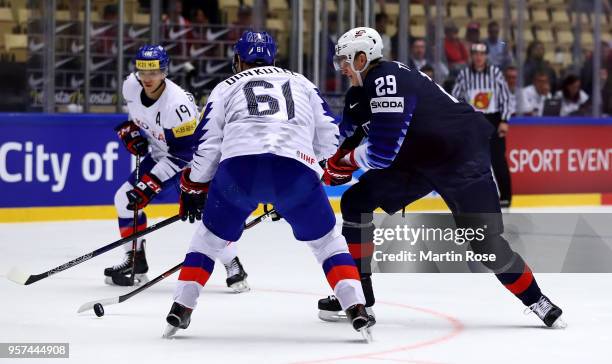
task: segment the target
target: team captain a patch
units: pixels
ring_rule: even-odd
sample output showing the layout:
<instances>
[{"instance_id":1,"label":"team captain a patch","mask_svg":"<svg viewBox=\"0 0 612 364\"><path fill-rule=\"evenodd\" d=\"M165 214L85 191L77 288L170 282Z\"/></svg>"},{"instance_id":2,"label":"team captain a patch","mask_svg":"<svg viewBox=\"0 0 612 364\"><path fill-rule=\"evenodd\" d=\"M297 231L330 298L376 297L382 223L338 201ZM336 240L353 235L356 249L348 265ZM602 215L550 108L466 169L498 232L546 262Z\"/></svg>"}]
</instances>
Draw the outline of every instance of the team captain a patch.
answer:
<instances>
[{"instance_id":1,"label":"team captain a patch","mask_svg":"<svg viewBox=\"0 0 612 364\"><path fill-rule=\"evenodd\" d=\"M375 97L377 98L372 98L370 104L372 113L402 113L404 110L404 97Z\"/></svg>"}]
</instances>

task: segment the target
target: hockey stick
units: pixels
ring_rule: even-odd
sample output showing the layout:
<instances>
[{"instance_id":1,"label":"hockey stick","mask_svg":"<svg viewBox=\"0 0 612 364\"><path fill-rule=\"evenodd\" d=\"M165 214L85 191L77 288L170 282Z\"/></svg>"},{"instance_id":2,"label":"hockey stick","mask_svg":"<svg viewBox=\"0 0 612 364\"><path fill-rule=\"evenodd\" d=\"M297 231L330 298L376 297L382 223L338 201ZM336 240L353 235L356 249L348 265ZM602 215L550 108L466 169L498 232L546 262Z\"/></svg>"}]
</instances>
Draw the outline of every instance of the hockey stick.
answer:
<instances>
[{"instance_id":1,"label":"hockey stick","mask_svg":"<svg viewBox=\"0 0 612 364\"><path fill-rule=\"evenodd\" d=\"M126 294L115 297L93 301L82 304L77 311L77 313L81 313L93 309L96 304L105 305L117 304L125 301L137 294L156 284L162 280L173 274L182 267L183 263L182 262L161 274L152 280ZM244 229L249 229L263 221L268 217L276 213L276 209L273 209L268 211L249 222L245 224Z\"/></svg>"},{"instance_id":2,"label":"hockey stick","mask_svg":"<svg viewBox=\"0 0 612 364\"><path fill-rule=\"evenodd\" d=\"M97 249L87 254L83 255L57 267L39 274L29 275L23 272L16 267L12 268L7 275L8 279L18 284L27 285L34 283L62 271L66 270L86 261L122 245L130 241L141 237L175 222L180 220L180 216L176 215L146 228L133 234Z\"/></svg>"},{"instance_id":3,"label":"hockey stick","mask_svg":"<svg viewBox=\"0 0 612 364\"><path fill-rule=\"evenodd\" d=\"M131 285L135 284L134 283L135 277L135 265L136 259L137 241L136 237L132 242L132 259L130 279ZM139 210L137 201L134 205L133 224L133 232L137 232L138 222L138 214ZM138 154L136 156L135 177L135 181L134 188L139 183L140 161L140 155Z\"/></svg>"}]
</instances>

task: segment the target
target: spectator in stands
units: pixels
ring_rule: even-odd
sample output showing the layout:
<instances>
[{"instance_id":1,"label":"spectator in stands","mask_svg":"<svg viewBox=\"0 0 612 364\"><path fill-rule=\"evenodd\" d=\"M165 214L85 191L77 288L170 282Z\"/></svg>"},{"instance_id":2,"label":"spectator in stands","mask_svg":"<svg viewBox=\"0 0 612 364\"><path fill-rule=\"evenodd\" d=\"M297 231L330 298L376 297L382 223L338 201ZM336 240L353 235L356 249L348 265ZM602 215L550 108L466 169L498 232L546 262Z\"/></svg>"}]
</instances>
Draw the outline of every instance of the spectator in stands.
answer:
<instances>
[{"instance_id":1,"label":"spectator in stands","mask_svg":"<svg viewBox=\"0 0 612 364\"><path fill-rule=\"evenodd\" d=\"M512 65L508 65L504 70L504 76L508 85L508 88L511 94L514 96L516 95L516 90L518 79L518 71L516 67Z\"/></svg>"},{"instance_id":2,"label":"spectator in stands","mask_svg":"<svg viewBox=\"0 0 612 364\"><path fill-rule=\"evenodd\" d=\"M488 37L485 41L489 50L489 56L488 58L490 63L499 67L503 69L507 67L512 61L512 57L507 43L499 39L500 26L497 21L493 21L488 24L487 30L488 32Z\"/></svg>"},{"instance_id":3,"label":"spectator in stands","mask_svg":"<svg viewBox=\"0 0 612 364\"><path fill-rule=\"evenodd\" d=\"M251 7L246 5L241 5L238 9L238 17L236 21L232 25L233 28L230 32L227 40L233 44L239 39L244 30L253 26L252 21L253 11Z\"/></svg>"},{"instance_id":4,"label":"spectator in stands","mask_svg":"<svg viewBox=\"0 0 612 364\"><path fill-rule=\"evenodd\" d=\"M425 64L424 66L420 68L420 71L427 75L427 76L433 80L435 79L435 75L434 70L432 66L428 64Z\"/></svg>"},{"instance_id":5,"label":"spectator in stands","mask_svg":"<svg viewBox=\"0 0 612 364\"><path fill-rule=\"evenodd\" d=\"M473 22L468 23L466 29L466 37L465 39L466 49L471 49L471 45L475 43L479 43L480 41L481 36L480 31L480 24L477 22L471 21Z\"/></svg>"},{"instance_id":6,"label":"spectator in stands","mask_svg":"<svg viewBox=\"0 0 612 364\"><path fill-rule=\"evenodd\" d=\"M530 85L522 89L522 95L521 112L526 115L538 116L542 116L545 100L552 98L550 80L548 70L541 68L534 72L532 81Z\"/></svg>"},{"instance_id":7,"label":"spectator in stands","mask_svg":"<svg viewBox=\"0 0 612 364\"><path fill-rule=\"evenodd\" d=\"M583 88L589 96L592 96L593 80L593 51L589 51L586 55L586 57L580 72L580 77L582 84ZM602 68L607 68L608 64L612 62L612 51L608 43L602 40L601 45L601 64Z\"/></svg>"},{"instance_id":8,"label":"spectator in stands","mask_svg":"<svg viewBox=\"0 0 612 364\"><path fill-rule=\"evenodd\" d=\"M448 66L452 73L457 71L462 68L465 67L469 60L469 55L465 46L458 36L458 30L454 23L449 23L445 28L445 33L444 48Z\"/></svg>"},{"instance_id":9,"label":"spectator in stands","mask_svg":"<svg viewBox=\"0 0 612 364\"><path fill-rule=\"evenodd\" d=\"M549 62L544 59L545 52L545 48L542 42L535 40L530 43L527 49L523 72L524 80L526 80L526 85L530 85L535 78L535 74L536 70L542 70L547 73L550 88L554 90L557 84L557 78L555 70L551 66Z\"/></svg>"},{"instance_id":10,"label":"spectator in stands","mask_svg":"<svg viewBox=\"0 0 612 364\"><path fill-rule=\"evenodd\" d=\"M190 41L193 37L191 22L182 15L183 9L183 5L181 0L177 0L169 2L168 9L168 13L162 16L163 32L167 41L171 44L175 43L178 45L169 52L173 55L187 58L189 55L189 45Z\"/></svg>"},{"instance_id":11,"label":"spectator in stands","mask_svg":"<svg viewBox=\"0 0 612 364\"><path fill-rule=\"evenodd\" d=\"M426 54L426 43L424 38L417 37L413 39L410 49L410 58L407 65L411 68L416 69L423 71L423 67L428 65L433 69L434 62L427 59ZM444 63L441 63L439 73L440 71L443 79L447 77L449 73L448 69Z\"/></svg>"},{"instance_id":12,"label":"spectator in stands","mask_svg":"<svg viewBox=\"0 0 612 364\"><path fill-rule=\"evenodd\" d=\"M605 82L603 82L602 95L602 112L607 115L612 116L612 77L609 76L612 71L612 65L608 65L605 74Z\"/></svg>"},{"instance_id":13,"label":"spectator in stands","mask_svg":"<svg viewBox=\"0 0 612 364\"><path fill-rule=\"evenodd\" d=\"M391 54L391 40L390 36L386 32L387 25L389 24L389 20L387 15L385 12L376 14L375 19L375 28L381 36L383 43L383 57L390 60Z\"/></svg>"},{"instance_id":14,"label":"spectator in stands","mask_svg":"<svg viewBox=\"0 0 612 364\"><path fill-rule=\"evenodd\" d=\"M560 116L579 115L585 115L588 111L588 104L589 98L588 94L581 89L581 81L576 75L570 74L564 78L561 88L554 96L562 100L561 107Z\"/></svg>"},{"instance_id":15,"label":"spectator in stands","mask_svg":"<svg viewBox=\"0 0 612 364\"><path fill-rule=\"evenodd\" d=\"M410 68L421 70L424 66L428 64L426 57L426 46L425 39L418 37L420 38L414 38L411 45L410 50L410 58L408 64Z\"/></svg>"}]
</instances>

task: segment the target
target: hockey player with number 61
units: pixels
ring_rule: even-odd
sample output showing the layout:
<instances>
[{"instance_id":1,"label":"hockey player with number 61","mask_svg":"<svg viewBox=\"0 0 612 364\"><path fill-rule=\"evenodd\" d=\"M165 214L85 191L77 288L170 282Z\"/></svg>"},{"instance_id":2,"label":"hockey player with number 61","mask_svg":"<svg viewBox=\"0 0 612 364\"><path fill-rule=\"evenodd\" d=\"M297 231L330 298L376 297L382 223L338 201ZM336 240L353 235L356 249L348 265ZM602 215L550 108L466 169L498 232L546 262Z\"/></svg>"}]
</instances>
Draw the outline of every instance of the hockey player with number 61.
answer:
<instances>
[{"instance_id":1,"label":"hockey player with number 61","mask_svg":"<svg viewBox=\"0 0 612 364\"><path fill-rule=\"evenodd\" d=\"M302 75L273 66L277 47L271 36L264 32L246 31L234 46L235 56L233 64L236 74L217 85L212 92L205 107L197 132L202 135L201 143L194 157L192 167L183 172L181 180L181 215L202 217L186 255L174 296L174 302L166 319L168 326L163 337L170 337L180 329L186 329L200 293L212 272L215 260L227 242L238 240L242 233L245 220L260 203L271 203L292 227L295 238L309 246L324 271L329 284L339 299L341 309L345 310L354 329L362 332L367 339L374 319L365 312L363 292L356 267L349 253L346 242L335 224L335 215L320 182L321 169L319 162L331 156L337 148L337 127L327 105L314 85Z\"/></svg>"},{"instance_id":2,"label":"hockey player with number 61","mask_svg":"<svg viewBox=\"0 0 612 364\"><path fill-rule=\"evenodd\" d=\"M126 101L130 119L116 127L117 134L129 152L143 159L139 167L138 182L135 171L117 191L114 200L118 215L119 230L122 237L130 236L134 231L134 210L138 208L137 231L145 229L147 224L147 217L142 209L160 193L166 192L178 196L178 182L181 170L190 163L197 140L195 132L199 115L193 96L167 78L170 60L164 48L158 45L145 45L139 49L134 62L136 71L127 77L123 85L123 96ZM148 266L145 254L145 239L138 239L136 253L132 253L132 243L125 244L126 258L122 263L104 270L105 279L108 284L125 285L145 283ZM246 275L238 259L235 243L230 243L219 257L226 268L228 274L227 285L237 292L248 290ZM134 264L135 280L131 280L132 263Z\"/></svg>"}]
</instances>

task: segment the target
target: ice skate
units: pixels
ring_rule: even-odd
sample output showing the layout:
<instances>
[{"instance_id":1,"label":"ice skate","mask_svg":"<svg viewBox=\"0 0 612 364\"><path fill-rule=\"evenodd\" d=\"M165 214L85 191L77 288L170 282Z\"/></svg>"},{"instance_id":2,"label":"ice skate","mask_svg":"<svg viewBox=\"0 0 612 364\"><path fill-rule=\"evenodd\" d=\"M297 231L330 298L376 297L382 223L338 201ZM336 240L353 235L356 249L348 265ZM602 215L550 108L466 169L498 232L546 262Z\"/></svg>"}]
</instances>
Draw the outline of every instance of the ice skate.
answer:
<instances>
[{"instance_id":1,"label":"ice skate","mask_svg":"<svg viewBox=\"0 0 612 364\"><path fill-rule=\"evenodd\" d=\"M162 336L164 338L170 338L175 335L178 329L185 329L189 326L190 322L190 317L193 310L182 305L178 303L174 302L169 313L166 318L166 321L168 324Z\"/></svg>"},{"instance_id":2,"label":"ice skate","mask_svg":"<svg viewBox=\"0 0 612 364\"><path fill-rule=\"evenodd\" d=\"M224 265L227 273L226 285L236 293L249 292L250 288L246 279L248 275L244 269L238 257L235 257L228 265Z\"/></svg>"},{"instance_id":3,"label":"ice skate","mask_svg":"<svg viewBox=\"0 0 612 364\"><path fill-rule=\"evenodd\" d=\"M333 322L346 321L348 320L345 312L341 309L340 303L335 295L331 295L326 298L320 299L318 302L318 307L319 311L318 316L321 320L329 322ZM375 315L372 307L366 307L366 312L370 315L375 318Z\"/></svg>"},{"instance_id":4,"label":"ice skate","mask_svg":"<svg viewBox=\"0 0 612 364\"><path fill-rule=\"evenodd\" d=\"M544 322L546 326L556 329L563 329L567 327L567 324L561 317L563 310L557 306L553 303L543 294L538 301L525 309L525 315L533 312Z\"/></svg>"},{"instance_id":5,"label":"ice skate","mask_svg":"<svg viewBox=\"0 0 612 364\"><path fill-rule=\"evenodd\" d=\"M121 263L112 267L105 268L104 272L105 278L105 283L111 285L125 286L140 285L148 282L148 278L146 275L148 268L144 246L146 241L142 240L142 249L136 251L134 267L135 273L134 282L132 283L130 279L132 267L132 263L134 260L133 252L131 250L127 252L124 261Z\"/></svg>"},{"instance_id":6,"label":"ice skate","mask_svg":"<svg viewBox=\"0 0 612 364\"><path fill-rule=\"evenodd\" d=\"M375 318L371 315L367 313L365 306L361 304L357 304L350 307L346 310L346 316L348 320L352 325L355 330L360 332L365 340L369 343L373 341L371 328L376 322Z\"/></svg>"}]
</instances>

